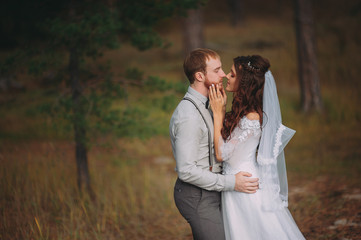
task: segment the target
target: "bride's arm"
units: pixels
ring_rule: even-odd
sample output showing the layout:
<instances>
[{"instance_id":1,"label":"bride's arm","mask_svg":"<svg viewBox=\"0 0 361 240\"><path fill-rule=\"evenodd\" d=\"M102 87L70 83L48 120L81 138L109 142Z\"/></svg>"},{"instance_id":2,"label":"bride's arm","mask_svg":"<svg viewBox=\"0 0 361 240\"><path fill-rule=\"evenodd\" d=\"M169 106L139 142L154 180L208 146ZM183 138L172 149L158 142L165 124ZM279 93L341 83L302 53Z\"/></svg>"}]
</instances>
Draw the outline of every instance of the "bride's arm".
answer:
<instances>
[{"instance_id":1,"label":"bride's arm","mask_svg":"<svg viewBox=\"0 0 361 240\"><path fill-rule=\"evenodd\" d=\"M220 90L218 85L214 86L215 85L211 85L209 91L209 98L213 113L214 123L214 147L217 161L221 162L222 160L223 162L221 150L221 145L223 141L221 143L221 130L223 126L223 122L225 117L225 113L226 107L227 97L223 88Z\"/></svg>"}]
</instances>

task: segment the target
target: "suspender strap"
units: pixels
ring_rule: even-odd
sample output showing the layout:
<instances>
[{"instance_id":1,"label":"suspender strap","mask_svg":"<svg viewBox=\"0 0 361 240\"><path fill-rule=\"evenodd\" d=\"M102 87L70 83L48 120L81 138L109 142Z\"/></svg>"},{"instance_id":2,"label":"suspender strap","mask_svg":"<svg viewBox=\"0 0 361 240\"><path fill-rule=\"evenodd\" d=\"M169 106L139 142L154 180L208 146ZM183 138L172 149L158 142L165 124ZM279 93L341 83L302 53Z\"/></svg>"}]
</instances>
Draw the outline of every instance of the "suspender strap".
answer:
<instances>
[{"instance_id":1,"label":"suspender strap","mask_svg":"<svg viewBox=\"0 0 361 240\"><path fill-rule=\"evenodd\" d=\"M191 98L185 97L181 100L186 100L191 102L196 108L202 117L206 126L208 130L208 135L209 151L209 168L212 173L212 162L211 158L212 150L212 145L211 132L210 128L205 119L205 118L199 108L197 104Z\"/></svg>"}]
</instances>

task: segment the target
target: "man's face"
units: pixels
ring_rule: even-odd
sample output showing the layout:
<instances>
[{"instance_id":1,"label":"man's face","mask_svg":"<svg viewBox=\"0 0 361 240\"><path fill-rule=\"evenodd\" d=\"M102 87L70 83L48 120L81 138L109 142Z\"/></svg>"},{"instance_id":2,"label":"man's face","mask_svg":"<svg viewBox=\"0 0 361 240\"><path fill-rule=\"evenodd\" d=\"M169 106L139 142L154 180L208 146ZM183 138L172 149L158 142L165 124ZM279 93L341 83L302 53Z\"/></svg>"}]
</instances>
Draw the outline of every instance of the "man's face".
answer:
<instances>
[{"instance_id":1,"label":"man's face","mask_svg":"<svg viewBox=\"0 0 361 240\"><path fill-rule=\"evenodd\" d=\"M219 84L220 87L223 87L222 82L223 78L226 77L226 76L222 68L222 66L221 62L219 58L213 59L215 58L211 58L206 62L207 65L206 70L205 81L205 85L207 88L207 89L213 84Z\"/></svg>"}]
</instances>

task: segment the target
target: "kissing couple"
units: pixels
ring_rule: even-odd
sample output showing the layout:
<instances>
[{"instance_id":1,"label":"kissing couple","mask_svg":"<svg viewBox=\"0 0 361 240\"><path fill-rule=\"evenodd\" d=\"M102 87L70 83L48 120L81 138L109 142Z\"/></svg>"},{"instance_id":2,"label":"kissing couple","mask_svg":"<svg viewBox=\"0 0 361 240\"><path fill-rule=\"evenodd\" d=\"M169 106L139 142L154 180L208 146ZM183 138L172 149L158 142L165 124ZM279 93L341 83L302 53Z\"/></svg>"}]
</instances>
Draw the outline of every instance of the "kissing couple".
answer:
<instances>
[{"instance_id":1,"label":"kissing couple","mask_svg":"<svg viewBox=\"0 0 361 240\"><path fill-rule=\"evenodd\" d=\"M295 240L304 238L288 209L288 190L285 159L283 150L296 131L282 125L280 107L274 78L269 70L270 64L268 60L258 55L236 57L227 76L223 71L220 57L215 51L208 49L195 49L185 58L183 67L190 84L187 92L173 113L169 128L173 154L176 161L176 171L178 175L174 188L174 199L178 210L191 226L193 238L197 240L248 240ZM227 95L225 91L234 93L230 112L226 112ZM227 84L224 90L222 82L223 78L227 78Z\"/></svg>"}]
</instances>

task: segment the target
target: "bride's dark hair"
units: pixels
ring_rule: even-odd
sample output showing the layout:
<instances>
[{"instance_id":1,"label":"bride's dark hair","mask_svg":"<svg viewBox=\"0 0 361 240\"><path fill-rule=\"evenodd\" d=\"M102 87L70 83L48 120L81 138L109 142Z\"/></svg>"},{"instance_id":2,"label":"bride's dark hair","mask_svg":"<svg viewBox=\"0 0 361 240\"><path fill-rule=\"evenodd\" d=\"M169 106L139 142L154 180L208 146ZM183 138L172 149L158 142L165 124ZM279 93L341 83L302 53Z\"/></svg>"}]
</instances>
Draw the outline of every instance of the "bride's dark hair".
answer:
<instances>
[{"instance_id":1,"label":"bride's dark hair","mask_svg":"<svg viewBox=\"0 0 361 240\"><path fill-rule=\"evenodd\" d=\"M244 56L233 58L236 74L237 90L234 94L231 111L226 113L225 118L221 132L223 140L227 140L230 136L232 132L239 122L242 117L251 112L257 112L260 116L260 122L262 127L263 111L263 93L265 78L265 73L269 70L270 64L268 60L258 55L254 55L250 56Z\"/></svg>"}]
</instances>

